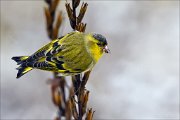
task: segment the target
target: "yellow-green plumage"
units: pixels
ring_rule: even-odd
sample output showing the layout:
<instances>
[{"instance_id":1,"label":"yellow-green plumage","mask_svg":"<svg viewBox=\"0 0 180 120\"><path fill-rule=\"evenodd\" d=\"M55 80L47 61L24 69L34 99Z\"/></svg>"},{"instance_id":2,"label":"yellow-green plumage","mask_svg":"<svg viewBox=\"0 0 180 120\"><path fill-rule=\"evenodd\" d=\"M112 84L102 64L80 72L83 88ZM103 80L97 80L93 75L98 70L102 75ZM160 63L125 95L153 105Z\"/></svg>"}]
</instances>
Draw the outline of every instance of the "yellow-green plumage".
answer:
<instances>
[{"instance_id":1,"label":"yellow-green plumage","mask_svg":"<svg viewBox=\"0 0 180 120\"><path fill-rule=\"evenodd\" d=\"M93 68L93 67L96 63L101 57L103 53L104 48L107 44L106 40L102 35L96 34L87 34L79 32L72 32L58 39L51 41L51 42L40 49L32 55L28 57L28 56L13 57L12 59L16 61L18 65L20 65L17 69L19 70L17 75L17 79L23 75L34 68L44 70L62 73L64 75L71 75L78 74Z\"/></svg>"}]
</instances>

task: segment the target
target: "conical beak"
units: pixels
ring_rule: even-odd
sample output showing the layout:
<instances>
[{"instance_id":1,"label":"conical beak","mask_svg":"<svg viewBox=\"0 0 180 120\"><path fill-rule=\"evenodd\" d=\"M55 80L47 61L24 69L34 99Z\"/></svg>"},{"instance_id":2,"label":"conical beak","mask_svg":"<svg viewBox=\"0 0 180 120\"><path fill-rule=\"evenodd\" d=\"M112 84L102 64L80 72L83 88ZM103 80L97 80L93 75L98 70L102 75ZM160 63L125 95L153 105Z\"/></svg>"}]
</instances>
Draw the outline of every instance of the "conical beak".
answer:
<instances>
[{"instance_id":1,"label":"conical beak","mask_svg":"<svg viewBox=\"0 0 180 120\"><path fill-rule=\"evenodd\" d=\"M108 47L107 48L107 44L103 49L104 52L106 53L110 53L110 51Z\"/></svg>"}]
</instances>

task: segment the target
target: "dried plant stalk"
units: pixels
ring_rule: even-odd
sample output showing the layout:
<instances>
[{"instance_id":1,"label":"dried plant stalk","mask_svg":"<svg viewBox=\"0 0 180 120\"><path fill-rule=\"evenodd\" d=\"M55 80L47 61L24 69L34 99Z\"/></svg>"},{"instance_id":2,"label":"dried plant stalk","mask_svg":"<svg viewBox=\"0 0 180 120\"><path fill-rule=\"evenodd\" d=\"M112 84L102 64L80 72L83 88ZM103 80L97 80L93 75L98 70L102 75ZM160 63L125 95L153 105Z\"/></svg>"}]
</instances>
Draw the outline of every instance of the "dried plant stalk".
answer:
<instances>
[{"instance_id":1,"label":"dried plant stalk","mask_svg":"<svg viewBox=\"0 0 180 120\"><path fill-rule=\"evenodd\" d=\"M89 96L89 91L85 90L85 86L88 80L89 76L91 72L92 71L87 71L89 72L85 72L83 77L80 77L83 75L81 74L73 76L72 77L72 81L74 88L75 93L77 100L77 104L75 101L73 97L73 101L72 99L71 103L73 106L73 110L77 110L78 109L78 115L75 111L74 119L78 120L82 120L85 113L86 113L87 109L87 104ZM76 15L76 9L79 5L80 4L80 0L72 0L72 9L69 2L68 4L66 1L66 11L67 11L70 23L71 26L73 30L76 30L81 32L85 32L86 26L86 24L81 22L84 16L87 9L88 4L86 3L82 3L78 17ZM92 108L87 112L86 117L88 120L92 120L93 116L93 113ZM75 105L76 103L78 107L77 109Z\"/></svg>"},{"instance_id":2,"label":"dried plant stalk","mask_svg":"<svg viewBox=\"0 0 180 120\"><path fill-rule=\"evenodd\" d=\"M91 71L89 71L84 73L84 75L80 74L78 75L72 76L72 87L68 89L69 95L68 99L67 97L66 99L65 89L66 85L65 77L59 76L58 77L58 73L54 73L54 77L51 81L52 100L55 106L57 106L59 113L55 119L56 120L60 120L63 116L67 119L65 120L69 120L73 117L76 120L82 120L84 115L86 114L86 119L88 120L92 120L93 116L93 113L92 108L88 110L87 109L87 104L89 96L89 91L85 89L85 86L88 80ZM47 3L48 7L45 7L44 11L46 19L46 25L48 36L51 40L58 38L59 29L62 23L63 18L62 13L63 12L59 11L56 18L55 14L57 10L56 9L60 0L45 0L46 4ZM80 0L72 0L72 8L70 4L66 2L65 6L69 18L70 24L73 30L76 30L81 32L85 32L86 26L86 24L81 22L84 16L87 9L88 4L83 2L80 9L79 15L76 14L76 10L80 3Z\"/></svg>"},{"instance_id":3,"label":"dried plant stalk","mask_svg":"<svg viewBox=\"0 0 180 120\"><path fill-rule=\"evenodd\" d=\"M65 77L60 76L56 76L58 75L58 73L54 73L54 77L55 78L51 79L51 84L52 100L55 106L57 106L59 112L58 113L57 118L56 116L55 120L60 120L62 116L66 116L64 117L68 120L70 120L72 115L71 114L70 106L70 102L66 101L65 89L66 85ZM55 15L57 6L60 1L61 0L45 0L46 4L47 2L48 7L45 7L44 11L45 13L46 21L46 25L48 36L50 39L51 40L58 38L59 29L62 23L63 18L62 13L61 11L58 12L57 17Z\"/></svg>"}]
</instances>

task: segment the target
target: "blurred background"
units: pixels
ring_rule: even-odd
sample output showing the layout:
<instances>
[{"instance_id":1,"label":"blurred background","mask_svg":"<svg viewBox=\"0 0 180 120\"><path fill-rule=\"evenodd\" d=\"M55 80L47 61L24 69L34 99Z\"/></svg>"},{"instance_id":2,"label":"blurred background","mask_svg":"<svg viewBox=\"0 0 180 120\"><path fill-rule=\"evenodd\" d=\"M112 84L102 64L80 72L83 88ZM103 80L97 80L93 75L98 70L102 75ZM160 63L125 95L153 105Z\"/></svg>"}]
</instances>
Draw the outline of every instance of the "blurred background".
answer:
<instances>
[{"instance_id":1,"label":"blurred background","mask_svg":"<svg viewBox=\"0 0 180 120\"><path fill-rule=\"evenodd\" d=\"M179 1L91 1L87 1L89 5L83 21L87 24L86 32L95 32L103 34L107 39L111 50L111 54L106 54L95 67L86 86L90 91L90 95L88 107L92 107L95 111L94 118L97 119L179 119L179 32ZM11 60L12 56L30 55L41 47L49 42L46 31L46 23L44 13L44 6L46 6L45 1L1 1L0 23L1 29L1 116L2 119L52 119L56 113L56 109L51 100L51 95L50 86L46 84L47 79L52 78L52 73L38 70L33 70L19 79L16 79L17 71L14 69L17 67L15 62ZM65 1L61 1L58 9L63 10L65 19L58 35L64 35L72 30L64 7Z\"/></svg>"}]
</instances>

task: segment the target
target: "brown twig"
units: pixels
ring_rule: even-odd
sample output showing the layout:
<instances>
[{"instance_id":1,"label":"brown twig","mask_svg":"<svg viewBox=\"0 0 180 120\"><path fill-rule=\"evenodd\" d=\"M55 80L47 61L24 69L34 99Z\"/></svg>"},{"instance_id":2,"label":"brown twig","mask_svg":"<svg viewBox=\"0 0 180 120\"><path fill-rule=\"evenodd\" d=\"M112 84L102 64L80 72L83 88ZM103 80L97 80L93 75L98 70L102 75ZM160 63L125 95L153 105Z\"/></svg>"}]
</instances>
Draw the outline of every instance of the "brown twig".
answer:
<instances>
[{"instance_id":1,"label":"brown twig","mask_svg":"<svg viewBox=\"0 0 180 120\"><path fill-rule=\"evenodd\" d=\"M78 108L78 114L75 115L74 118L80 120L82 120L83 117L86 112L87 107L87 103L89 96L89 90L88 92L85 88L85 86L87 82L91 71L87 71L89 72L85 72L83 77L80 77L83 75L81 74L73 76L72 77L72 81L74 88L75 93L77 100ZM83 2L81 6L80 11L78 16L77 18L76 9L79 6L80 2L80 0L72 0L72 7L71 9L70 3L66 3L66 8L68 15L70 23L71 26L73 30L76 30L81 32L85 32L86 26L86 24L81 22L84 16L87 9L88 4ZM92 108L87 112L86 117L88 120L92 120L93 114ZM76 104L74 99L72 102L72 104ZM76 109L77 111L77 108L75 108Z\"/></svg>"},{"instance_id":2,"label":"brown twig","mask_svg":"<svg viewBox=\"0 0 180 120\"><path fill-rule=\"evenodd\" d=\"M66 84L65 77L60 76L56 76L58 75L58 73L54 73L54 77L51 81L51 82L52 100L55 105L56 106L57 106L59 113L55 120L60 120L62 116L65 116L67 120L70 120L72 115L71 116L71 111L69 105L70 107L70 102L66 101L66 97L65 90ZM48 7L45 7L44 11L45 11L46 22L46 26L49 39L52 40L58 38L59 29L62 23L63 18L62 13L63 12L59 11L56 10L59 2L61 1L59 0L45 0L46 4L47 2ZM56 12L58 12L57 16L55 16Z\"/></svg>"},{"instance_id":3,"label":"brown twig","mask_svg":"<svg viewBox=\"0 0 180 120\"><path fill-rule=\"evenodd\" d=\"M87 109L87 104L89 96L89 91L85 89L85 86L88 80L91 71L86 71L82 77L82 74L72 76L72 82L73 86L67 90L69 90L69 96L70 97L66 98L65 90L66 84L65 77L59 76L58 77L58 73L54 73L54 78L50 80L51 82L52 100L55 105L58 109L59 110L58 115L55 119L56 120L60 120L63 115L67 119L65 120L69 120L73 117L76 120L82 120L84 115L86 114L86 119L88 120L92 120L93 116L93 113L92 108L88 110ZM48 36L51 40L58 38L58 32L63 20L62 13L61 11L58 11L57 17L55 16L57 11L56 9L60 0L45 0L48 6L44 8L46 19L46 25ZM81 22L84 16L87 9L88 4L83 2L81 6L80 11L78 15L76 14L76 10L80 3L80 0L72 0L72 8L69 2L65 4L70 23L71 26L73 30L76 30L81 32L85 32L86 26L86 24Z\"/></svg>"}]
</instances>

